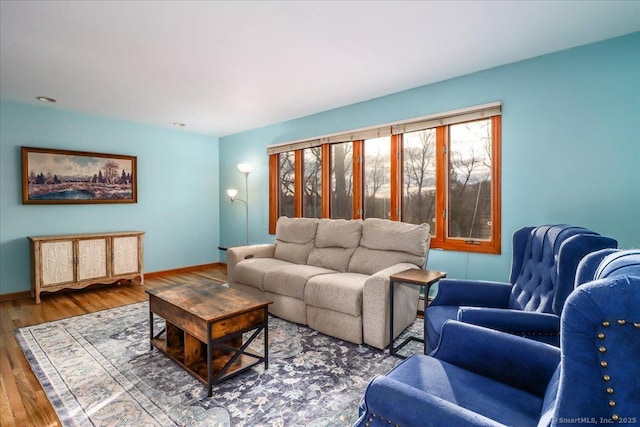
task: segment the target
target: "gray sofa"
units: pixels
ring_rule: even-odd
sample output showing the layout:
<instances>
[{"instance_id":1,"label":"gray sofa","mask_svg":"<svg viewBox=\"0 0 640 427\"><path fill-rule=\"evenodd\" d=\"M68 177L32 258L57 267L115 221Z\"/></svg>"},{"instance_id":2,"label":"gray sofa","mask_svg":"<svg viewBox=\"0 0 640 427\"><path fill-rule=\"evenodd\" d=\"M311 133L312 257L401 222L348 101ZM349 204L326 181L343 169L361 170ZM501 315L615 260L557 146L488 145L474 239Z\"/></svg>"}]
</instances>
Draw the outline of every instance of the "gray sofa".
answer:
<instances>
[{"instance_id":1,"label":"gray sofa","mask_svg":"<svg viewBox=\"0 0 640 427\"><path fill-rule=\"evenodd\" d=\"M353 220L293 218L281 217L277 223L275 244L234 247L227 250L227 268L230 287L265 297L274 302L269 307L270 313L287 320L306 325L322 333L359 344L364 343L383 350L389 343L389 275L411 268L426 267L430 241L429 224L416 225L380 219ZM396 284L394 296L394 336L398 335L416 318L419 290L416 286Z\"/></svg>"}]
</instances>

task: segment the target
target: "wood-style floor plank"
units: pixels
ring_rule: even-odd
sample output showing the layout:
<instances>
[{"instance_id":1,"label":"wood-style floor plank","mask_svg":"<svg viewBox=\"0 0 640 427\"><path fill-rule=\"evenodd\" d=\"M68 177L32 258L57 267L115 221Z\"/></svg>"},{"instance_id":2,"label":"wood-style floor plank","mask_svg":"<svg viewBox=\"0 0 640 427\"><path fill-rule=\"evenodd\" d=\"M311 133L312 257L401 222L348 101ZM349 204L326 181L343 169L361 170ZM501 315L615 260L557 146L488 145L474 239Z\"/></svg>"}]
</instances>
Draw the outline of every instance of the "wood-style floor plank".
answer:
<instances>
[{"instance_id":1,"label":"wood-style floor plank","mask_svg":"<svg viewBox=\"0 0 640 427\"><path fill-rule=\"evenodd\" d=\"M14 329L117 307L147 300L146 289L154 288L193 281L209 281L213 283L225 283L227 278L225 265L219 265L201 269L159 276L146 279L143 287L136 282L117 285L98 285L75 291L42 294L42 304L36 305L33 299L26 299L0 302L0 426L5 427L13 426L54 427L61 424L16 340L13 333Z\"/></svg>"}]
</instances>

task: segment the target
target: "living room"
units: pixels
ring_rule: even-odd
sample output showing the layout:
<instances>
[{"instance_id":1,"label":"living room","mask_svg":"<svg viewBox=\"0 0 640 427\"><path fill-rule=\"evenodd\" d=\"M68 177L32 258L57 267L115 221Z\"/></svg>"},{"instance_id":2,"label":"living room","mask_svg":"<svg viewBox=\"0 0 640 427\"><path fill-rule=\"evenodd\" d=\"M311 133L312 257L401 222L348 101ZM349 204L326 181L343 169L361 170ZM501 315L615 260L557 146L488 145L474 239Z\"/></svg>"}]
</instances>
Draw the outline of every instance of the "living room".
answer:
<instances>
[{"instance_id":1,"label":"living room","mask_svg":"<svg viewBox=\"0 0 640 427\"><path fill-rule=\"evenodd\" d=\"M201 116L202 112L173 110L177 114L167 123L126 119L126 114L112 115L82 108L83 100L74 99L78 108L68 108L64 88L83 81L64 81L56 57L110 70L122 82L119 94L100 93L101 81L93 82L94 96L105 102L121 95L121 108L126 111L130 89L126 73L154 78L154 69L131 70L127 64L110 64L108 55L93 57L68 54L64 45L55 50L39 51L36 36L19 39L3 37L11 19L10 2L2 2L2 78L0 108L0 299L6 301L30 297L29 236L132 230L144 231L144 272L156 273L226 262L225 253L217 248L244 244L246 231L252 244L272 243L275 237L269 233L269 167L268 146L340 133L500 101L502 109L501 254L489 254L444 250L430 250L428 268L446 271L449 277L506 281L512 254L511 237L515 230L526 225L557 223L577 224L618 240L619 248L640 248L640 51L640 28L638 2L575 2L579 8L599 7L601 11L622 7L630 22L615 14L617 21L600 20L597 27L605 36L593 35L589 42L574 41L569 47L550 50L498 64L445 76L423 85L362 96L356 101L337 101L326 108L296 112L294 101L286 119L262 123L230 133L194 132L188 118ZM129 155L138 157L138 201L132 204L44 205L22 204L21 146ZM244 176L236 169L239 163L251 163L254 168L247 178L249 202L247 231L242 205L230 201L225 190L236 187L244 199ZM17 50L38 52L39 62L23 62L17 76L6 53ZM167 86L158 89L153 102L173 105L180 96ZM50 76L35 82L17 78L45 68L51 63ZM238 92L238 102L228 108L240 112L253 94ZM56 97L56 104L39 103L36 96ZM185 122L184 128L173 127L171 122ZM380 55L397 60L392 51ZM540 38L555 34L546 28ZM224 122L224 115L209 120ZM174 61L188 61L188 54ZM243 65L255 70L250 61ZM563 16L569 26L571 16ZM341 79L337 72L331 79Z\"/></svg>"}]
</instances>

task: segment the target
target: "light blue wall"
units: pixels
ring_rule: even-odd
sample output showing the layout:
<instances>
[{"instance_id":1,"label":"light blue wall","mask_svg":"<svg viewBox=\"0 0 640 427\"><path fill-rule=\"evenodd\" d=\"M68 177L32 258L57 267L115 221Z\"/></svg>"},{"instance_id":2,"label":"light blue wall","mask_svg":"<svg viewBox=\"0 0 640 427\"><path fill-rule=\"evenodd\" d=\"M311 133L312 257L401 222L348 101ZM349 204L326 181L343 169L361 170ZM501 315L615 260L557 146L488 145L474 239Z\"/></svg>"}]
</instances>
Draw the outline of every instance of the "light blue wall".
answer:
<instances>
[{"instance_id":1,"label":"light blue wall","mask_svg":"<svg viewBox=\"0 0 640 427\"><path fill-rule=\"evenodd\" d=\"M218 140L215 138L121 121L67 112L47 107L0 101L0 294L30 290L28 244L25 236L127 230L145 230L145 270L150 272L210 263L219 261L218 243L219 239L218 182ZM58 205L22 205L20 146L26 146L121 154L137 156L138 176L138 204Z\"/></svg>"},{"instance_id":2,"label":"light blue wall","mask_svg":"<svg viewBox=\"0 0 640 427\"><path fill-rule=\"evenodd\" d=\"M220 182L221 244L226 246L242 243L244 236L244 211L240 205L232 204L226 199L224 189L235 185L243 196L243 177L235 168L236 162L252 162L258 166L249 178L251 200L250 225L252 243L266 243L275 240L268 233L268 169L266 147L271 144L312 137L476 105L499 100L503 102L502 256L431 250L429 268L447 271L450 277L468 277L507 281L510 265L512 232L521 226L548 223L569 223L584 226L618 239L622 248L640 247L640 32L630 35L572 49L485 71L242 133L220 138Z\"/></svg>"}]
</instances>

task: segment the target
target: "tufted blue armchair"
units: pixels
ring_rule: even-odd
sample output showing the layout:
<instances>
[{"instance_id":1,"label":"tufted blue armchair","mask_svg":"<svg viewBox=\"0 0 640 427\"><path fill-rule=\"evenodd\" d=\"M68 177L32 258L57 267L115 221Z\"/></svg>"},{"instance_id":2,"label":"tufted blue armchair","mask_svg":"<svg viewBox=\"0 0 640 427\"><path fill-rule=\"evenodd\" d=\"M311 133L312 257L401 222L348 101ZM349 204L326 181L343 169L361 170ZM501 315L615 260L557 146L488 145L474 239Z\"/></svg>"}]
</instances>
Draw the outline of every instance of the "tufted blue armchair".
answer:
<instances>
[{"instance_id":1,"label":"tufted blue armchair","mask_svg":"<svg viewBox=\"0 0 640 427\"><path fill-rule=\"evenodd\" d=\"M567 297L573 289L578 264L585 255L598 250L617 247L617 241L585 228L566 225L546 225L537 227L523 227L513 234L513 251L509 284L490 281L444 279L439 282L437 295L425 312L425 325L429 350L438 345L443 324L448 320L453 319L511 333L559 346L559 335L560 315Z\"/></svg>"},{"instance_id":2,"label":"tufted blue armchair","mask_svg":"<svg viewBox=\"0 0 640 427\"><path fill-rule=\"evenodd\" d=\"M567 299L561 318L562 342L560 348L525 338L453 320L444 323L439 347L430 356L414 355L405 360L385 376L378 376L369 383L361 403L357 427L420 426L454 427L461 426L566 426L621 423L634 425L640 422L640 306L640 268L636 265L634 276L619 275L593 281L576 288Z\"/></svg>"}]
</instances>

